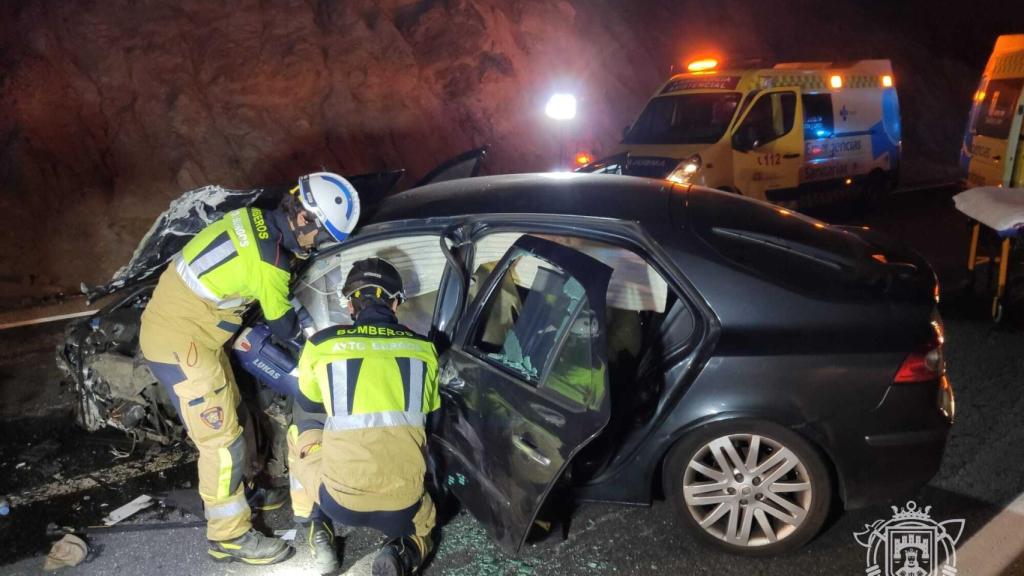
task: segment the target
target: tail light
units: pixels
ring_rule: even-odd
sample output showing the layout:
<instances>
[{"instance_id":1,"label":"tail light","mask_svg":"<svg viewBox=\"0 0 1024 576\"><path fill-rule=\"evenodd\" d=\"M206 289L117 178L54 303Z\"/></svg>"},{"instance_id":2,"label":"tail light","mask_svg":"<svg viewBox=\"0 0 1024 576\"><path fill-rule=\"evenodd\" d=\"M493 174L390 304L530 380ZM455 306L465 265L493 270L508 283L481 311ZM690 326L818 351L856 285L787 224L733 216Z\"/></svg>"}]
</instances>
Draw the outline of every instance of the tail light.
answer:
<instances>
[{"instance_id":1,"label":"tail light","mask_svg":"<svg viewBox=\"0 0 1024 576\"><path fill-rule=\"evenodd\" d=\"M943 362L941 344L934 344L933 347L926 348L908 355L900 367L894 379L894 383L909 383L929 381L940 378L943 374Z\"/></svg>"},{"instance_id":2,"label":"tail light","mask_svg":"<svg viewBox=\"0 0 1024 576\"><path fill-rule=\"evenodd\" d=\"M931 317L932 337L928 343L920 349L913 352L907 356L894 377L894 383L910 383L931 381L942 378L945 373L945 362L943 353L944 335L944 326L936 310Z\"/></svg>"},{"instance_id":3,"label":"tail light","mask_svg":"<svg viewBox=\"0 0 1024 576\"><path fill-rule=\"evenodd\" d=\"M943 351L944 339L944 325L936 309L932 315L931 327L933 335L928 344L907 356L894 377L894 384L914 383L935 381L939 382L936 401L938 408L951 424L955 417L955 398L952 386L946 375L946 369Z\"/></svg>"}]
</instances>

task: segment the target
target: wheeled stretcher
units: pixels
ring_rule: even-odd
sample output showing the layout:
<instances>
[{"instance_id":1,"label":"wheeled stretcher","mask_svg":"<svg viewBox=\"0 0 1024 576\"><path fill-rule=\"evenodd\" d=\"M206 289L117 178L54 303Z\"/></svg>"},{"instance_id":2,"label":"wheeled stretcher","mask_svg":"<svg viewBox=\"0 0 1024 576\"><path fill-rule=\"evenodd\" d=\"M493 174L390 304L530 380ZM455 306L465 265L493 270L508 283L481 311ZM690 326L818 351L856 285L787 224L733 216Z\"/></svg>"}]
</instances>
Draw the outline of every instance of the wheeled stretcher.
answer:
<instances>
[{"instance_id":1,"label":"wheeled stretcher","mask_svg":"<svg viewBox=\"0 0 1024 576\"><path fill-rule=\"evenodd\" d=\"M973 220L967 267L972 283L977 266L997 266L995 293L993 297L991 311L994 320L1001 321L1003 317L1003 300L1005 296L1010 263L1020 246L1020 239L1024 233L1024 188L980 187L964 191L954 197L956 208ZM981 254L979 249L983 232L982 226L994 231L999 240L997 253Z\"/></svg>"}]
</instances>

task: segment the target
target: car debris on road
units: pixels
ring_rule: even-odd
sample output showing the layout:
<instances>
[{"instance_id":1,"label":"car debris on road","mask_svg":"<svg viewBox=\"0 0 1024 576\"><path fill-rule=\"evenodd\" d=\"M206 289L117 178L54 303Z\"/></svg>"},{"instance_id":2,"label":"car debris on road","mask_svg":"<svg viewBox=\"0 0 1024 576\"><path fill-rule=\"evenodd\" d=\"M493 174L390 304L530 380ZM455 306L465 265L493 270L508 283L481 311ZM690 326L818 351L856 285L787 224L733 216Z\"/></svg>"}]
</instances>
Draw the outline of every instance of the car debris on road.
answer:
<instances>
[{"instance_id":1,"label":"car debris on road","mask_svg":"<svg viewBox=\"0 0 1024 576\"><path fill-rule=\"evenodd\" d=\"M154 505L155 501L150 495L143 495L136 498L130 502L112 511L103 521L104 526L112 526L142 510Z\"/></svg>"},{"instance_id":2,"label":"car debris on road","mask_svg":"<svg viewBox=\"0 0 1024 576\"><path fill-rule=\"evenodd\" d=\"M46 558L43 567L44 571L54 571L66 567L72 567L78 565L87 557L89 550L88 546L85 541L79 537L72 534L66 534L59 541L55 542Z\"/></svg>"}]
</instances>

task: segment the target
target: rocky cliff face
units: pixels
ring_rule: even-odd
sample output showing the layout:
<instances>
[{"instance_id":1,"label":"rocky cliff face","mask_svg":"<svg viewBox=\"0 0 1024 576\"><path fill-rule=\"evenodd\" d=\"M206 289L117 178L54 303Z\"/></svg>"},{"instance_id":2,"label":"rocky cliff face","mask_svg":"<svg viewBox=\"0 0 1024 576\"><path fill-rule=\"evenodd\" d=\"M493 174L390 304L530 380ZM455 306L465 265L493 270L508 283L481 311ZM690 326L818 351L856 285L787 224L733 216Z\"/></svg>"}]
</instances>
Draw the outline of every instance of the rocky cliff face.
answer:
<instances>
[{"instance_id":1,"label":"rocky cliff face","mask_svg":"<svg viewBox=\"0 0 1024 576\"><path fill-rule=\"evenodd\" d=\"M938 165L954 166L967 107L981 65L953 57L937 58L926 48L927 38L906 36L909 19L886 21L853 0L837 3L825 14L815 2L768 0L750 7L741 2L565 0L207 1L116 0L72 2L21 0L0 6L0 93L6 111L0 118L0 209L8 219L0 249L0 283L8 294L35 293L104 281L127 257L155 215L183 190L210 183L242 188L289 181L303 173L323 168L348 174L404 166L413 181L436 163L469 147L490 143L489 172L547 170L557 161L561 146L607 152L673 63L702 50L785 59L893 58L904 108L905 146L913 178L927 176ZM580 99L580 116L560 133L542 114L545 98L555 90L573 90Z\"/></svg>"}]
</instances>

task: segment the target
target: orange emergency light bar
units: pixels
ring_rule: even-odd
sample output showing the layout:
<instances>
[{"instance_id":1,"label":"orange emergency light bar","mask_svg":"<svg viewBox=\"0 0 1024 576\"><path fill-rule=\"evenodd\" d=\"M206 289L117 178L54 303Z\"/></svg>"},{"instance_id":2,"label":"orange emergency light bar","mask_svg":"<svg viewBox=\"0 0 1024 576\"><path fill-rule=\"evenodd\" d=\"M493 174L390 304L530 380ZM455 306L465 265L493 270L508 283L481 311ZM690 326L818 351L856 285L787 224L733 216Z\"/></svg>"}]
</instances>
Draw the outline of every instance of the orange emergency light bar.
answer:
<instances>
[{"instance_id":1,"label":"orange emergency light bar","mask_svg":"<svg viewBox=\"0 0 1024 576\"><path fill-rule=\"evenodd\" d=\"M839 75L832 75L830 78L830 85L833 89L837 89L841 88L843 84L842 77Z\"/></svg>"},{"instance_id":2,"label":"orange emergency light bar","mask_svg":"<svg viewBox=\"0 0 1024 576\"><path fill-rule=\"evenodd\" d=\"M695 72L711 70L715 69L718 65L718 60L713 58L706 58L692 61L687 64L687 70L690 72Z\"/></svg>"},{"instance_id":3,"label":"orange emergency light bar","mask_svg":"<svg viewBox=\"0 0 1024 576\"><path fill-rule=\"evenodd\" d=\"M578 166L584 166L590 163L594 159L590 155L584 152L580 152L575 156L575 161Z\"/></svg>"}]
</instances>

